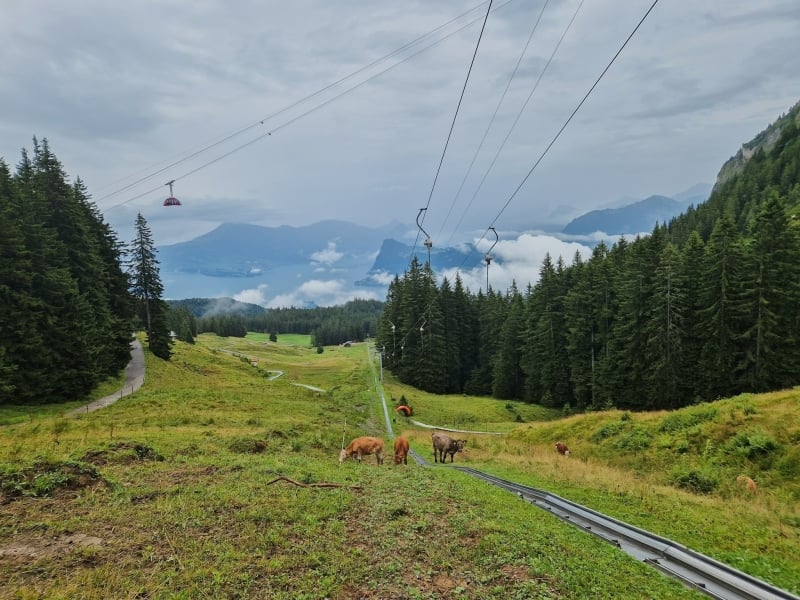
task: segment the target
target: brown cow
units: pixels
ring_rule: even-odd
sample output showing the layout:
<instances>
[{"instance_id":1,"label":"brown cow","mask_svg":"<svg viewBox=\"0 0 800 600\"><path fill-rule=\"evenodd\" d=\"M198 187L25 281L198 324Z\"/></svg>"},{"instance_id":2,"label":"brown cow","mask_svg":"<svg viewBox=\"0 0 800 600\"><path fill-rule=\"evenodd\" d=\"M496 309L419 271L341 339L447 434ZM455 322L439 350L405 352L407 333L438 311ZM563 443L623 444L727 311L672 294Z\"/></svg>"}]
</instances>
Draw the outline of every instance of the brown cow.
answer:
<instances>
[{"instance_id":1,"label":"brown cow","mask_svg":"<svg viewBox=\"0 0 800 600\"><path fill-rule=\"evenodd\" d=\"M559 454L567 456L569 456L570 452L568 447L563 442L559 441L557 442L556 442L555 446Z\"/></svg>"},{"instance_id":2,"label":"brown cow","mask_svg":"<svg viewBox=\"0 0 800 600\"><path fill-rule=\"evenodd\" d=\"M432 440L435 462L440 462L445 463L447 454L449 454L451 459L451 464L454 460L454 454L457 452L462 452L467 440L456 440L443 433L437 432L432 432Z\"/></svg>"},{"instance_id":3,"label":"brown cow","mask_svg":"<svg viewBox=\"0 0 800 600\"><path fill-rule=\"evenodd\" d=\"M345 449L341 450L339 458L340 463L346 459L355 456L360 464L362 456L373 454L376 456L377 464L379 465L383 464L383 453L384 443L382 439L374 437L364 436L353 439Z\"/></svg>"},{"instance_id":4,"label":"brown cow","mask_svg":"<svg viewBox=\"0 0 800 600\"><path fill-rule=\"evenodd\" d=\"M757 493L758 489L756 482L751 478L747 476L743 475L739 475L736 479L737 483L743 485L746 489L752 493Z\"/></svg>"},{"instance_id":5,"label":"brown cow","mask_svg":"<svg viewBox=\"0 0 800 600\"><path fill-rule=\"evenodd\" d=\"M407 464L407 457L409 449L409 443L407 439L403 437L397 437L394 443L394 461L395 465L403 464Z\"/></svg>"}]
</instances>

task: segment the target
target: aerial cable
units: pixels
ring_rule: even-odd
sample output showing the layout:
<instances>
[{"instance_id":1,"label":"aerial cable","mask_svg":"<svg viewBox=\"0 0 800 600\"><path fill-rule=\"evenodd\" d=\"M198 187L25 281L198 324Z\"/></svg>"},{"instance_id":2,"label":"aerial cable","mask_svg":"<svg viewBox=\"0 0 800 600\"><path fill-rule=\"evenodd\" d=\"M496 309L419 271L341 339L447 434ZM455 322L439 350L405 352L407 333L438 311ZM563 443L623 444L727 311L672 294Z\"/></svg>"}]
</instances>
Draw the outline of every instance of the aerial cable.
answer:
<instances>
[{"instance_id":1,"label":"aerial cable","mask_svg":"<svg viewBox=\"0 0 800 600\"><path fill-rule=\"evenodd\" d=\"M506 202L482 236L473 245L472 249L457 268L456 272L460 271L480 242L485 239L488 232L494 229L495 224L547 153L557 140L582 106L636 33L660 0L654 0L642 17L589 89L542 153ZM431 307L430 302L422 312L423 316ZM403 345L409 333L400 341Z\"/></svg>"},{"instance_id":2,"label":"aerial cable","mask_svg":"<svg viewBox=\"0 0 800 600\"><path fill-rule=\"evenodd\" d=\"M185 162L239 135L259 126L293 108L337 86L347 80L357 75L419 43L441 30L481 7L486 2L483 2L443 24L349 74L290 104L283 108L248 125L242 127L214 142L204 146L188 155L167 165L160 169L98 199L103 200L125 191L164 172L169 169Z\"/></svg>"},{"instance_id":3,"label":"aerial cable","mask_svg":"<svg viewBox=\"0 0 800 600\"><path fill-rule=\"evenodd\" d=\"M479 19L475 18L442 37L419 49L386 68L376 73L338 94L264 133L210 161L174 179L176 181L193 174L237 152L301 119L363 86L367 83L424 52L442 43L449 38L470 26ZM328 86L259 121L259 125L272 118L292 108L347 79L357 73L361 72L395 54L414 45L434 32L450 25L481 6L482 3L443 25L381 58L351 74ZM150 194L160 189L160 185L108 208L113 209ZM213 147L255 126L251 125L221 140L205 149ZM203 149L182 160L174 163L154 174L158 174L205 151ZM148 176L143 178L124 188L125 190L152 177ZM507 0L493 10L499 10L515 0ZM114 192L99 199L103 200L119 193Z\"/></svg>"},{"instance_id":4,"label":"aerial cable","mask_svg":"<svg viewBox=\"0 0 800 600\"><path fill-rule=\"evenodd\" d=\"M605 67L592 85L548 144L519 184L507 200L493 220L487 230L473 246L473 251L477 248L477 244L486 237L486 233L495 225L500 217L513 200L566 128L622 52L660 0L654 0L637 24ZM462 267L466 262L468 255L461 264Z\"/></svg>"},{"instance_id":5,"label":"aerial cable","mask_svg":"<svg viewBox=\"0 0 800 600\"><path fill-rule=\"evenodd\" d=\"M472 158L467 170L454 196L447 214L440 230L441 233L448 221L455 205L468 178L492 127L513 81L517 73L521 63L526 54L530 44L542 18L544 12L550 0L545 0L521 53L514 67L503 92L498 102Z\"/></svg>"},{"instance_id":6,"label":"aerial cable","mask_svg":"<svg viewBox=\"0 0 800 600\"><path fill-rule=\"evenodd\" d=\"M480 44L491 9L493 0L490 0L478 38L464 83L445 143L427 201L425 209L429 208L432 196L439 176L450 140L452 135L459 111L461 105ZM412 251L412 258L419 238L419 231Z\"/></svg>"},{"instance_id":7,"label":"aerial cable","mask_svg":"<svg viewBox=\"0 0 800 600\"><path fill-rule=\"evenodd\" d=\"M577 16L583 5L585 0L581 0L539 75L525 101L520 108L515 119L512 123L502 142L498 148L493 159L488 166L465 208L456 226L453 231L459 230L464 218L469 211L474 201L497 161L501 153L522 116L554 58ZM453 233L447 243L449 244Z\"/></svg>"}]
</instances>

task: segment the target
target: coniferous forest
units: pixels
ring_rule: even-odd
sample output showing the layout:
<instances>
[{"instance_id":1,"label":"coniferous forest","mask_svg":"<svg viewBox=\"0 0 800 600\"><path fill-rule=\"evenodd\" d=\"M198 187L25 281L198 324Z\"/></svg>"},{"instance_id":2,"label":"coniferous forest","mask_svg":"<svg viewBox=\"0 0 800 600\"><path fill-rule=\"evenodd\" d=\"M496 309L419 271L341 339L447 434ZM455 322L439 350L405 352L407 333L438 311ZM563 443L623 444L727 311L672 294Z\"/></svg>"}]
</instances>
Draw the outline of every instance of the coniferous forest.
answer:
<instances>
[{"instance_id":1,"label":"coniferous forest","mask_svg":"<svg viewBox=\"0 0 800 600\"><path fill-rule=\"evenodd\" d=\"M0 336L0 403L56 402L76 399L89 392L103 378L116 374L129 362L133 306L128 291L128 280L121 266L122 247L115 234L103 221L79 178L71 186L62 167L44 139L41 143L34 140L32 157L25 150L13 176L6 163L0 160Z\"/></svg>"},{"instance_id":2,"label":"coniferous forest","mask_svg":"<svg viewBox=\"0 0 800 600\"><path fill-rule=\"evenodd\" d=\"M79 177L72 185L47 142L34 139L32 157L24 149L15 173L0 159L0 328L0 403L30 404L69 401L82 398L107 377L117 375L129 362L132 331L138 327L146 329L152 351L163 358L168 358L170 343L157 268L146 222L137 223L140 238L131 245L133 257L129 264L133 279L125 269L126 248L100 214ZM149 309L150 327L145 317Z\"/></svg>"},{"instance_id":3,"label":"coniferous forest","mask_svg":"<svg viewBox=\"0 0 800 600\"><path fill-rule=\"evenodd\" d=\"M617 408L637 410L669 409L739 393L773 390L797 384L800 367L800 104L780 119L782 127L774 145L757 147L742 168L718 182L708 201L667 223L657 224L650 235L595 246L590 256L545 258L537 284L526 288L469 292L458 278L438 284L430 268L414 260L406 272L391 283L377 342L384 353L384 363L401 381L431 392L479 394L574 410Z\"/></svg>"}]
</instances>

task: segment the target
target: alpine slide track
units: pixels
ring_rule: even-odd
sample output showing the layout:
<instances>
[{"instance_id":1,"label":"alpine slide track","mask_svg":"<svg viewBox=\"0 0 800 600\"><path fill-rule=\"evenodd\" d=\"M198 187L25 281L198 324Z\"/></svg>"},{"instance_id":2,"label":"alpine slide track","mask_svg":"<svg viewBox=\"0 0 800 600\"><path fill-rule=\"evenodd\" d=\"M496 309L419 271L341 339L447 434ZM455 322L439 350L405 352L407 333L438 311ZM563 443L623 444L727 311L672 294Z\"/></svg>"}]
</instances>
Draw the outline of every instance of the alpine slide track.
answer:
<instances>
[{"instance_id":1,"label":"alpine slide track","mask_svg":"<svg viewBox=\"0 0 800 600\"><path fill-rule=\"evenodd\" d=\"M523 485L494 476L470 467L448 465L446 468L457 470L514 494L519 498L544 510L558 518L606 541L635 558L682 582L686 586L719 600L800 600L799 597L670 540L625 523L540 489ZM395 437L386 401L374 369L374 362L370 359L375 385L382 404L387 430L391 437ZM410 454L417 464L427 467L433 467L427 460L412 450Z\"/></svg>"}]
</instances>

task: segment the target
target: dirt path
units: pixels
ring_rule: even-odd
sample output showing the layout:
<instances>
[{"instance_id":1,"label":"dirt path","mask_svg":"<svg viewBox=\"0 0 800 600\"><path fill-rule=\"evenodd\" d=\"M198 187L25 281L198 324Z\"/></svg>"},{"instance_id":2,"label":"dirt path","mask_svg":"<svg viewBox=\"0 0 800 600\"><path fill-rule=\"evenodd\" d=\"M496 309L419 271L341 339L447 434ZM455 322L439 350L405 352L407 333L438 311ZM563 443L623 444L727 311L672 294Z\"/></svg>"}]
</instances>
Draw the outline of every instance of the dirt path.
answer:
<instances>
[{"instance_id":1,"label":"dirt path","mask_svg":"<svg viewBox=\"0 0 800 600\"><path fill-rule=\"evenodd\" d=\"M125 370L125 381L122 389L112 394L94 401L86 405L70 411L67 415L73 415L86 413L106 407L127 395L131 394L137 390L143 385L145 376L145 364L143 347L138 339L131 342L131 359Z\"/></svg>"}]
</instances>

